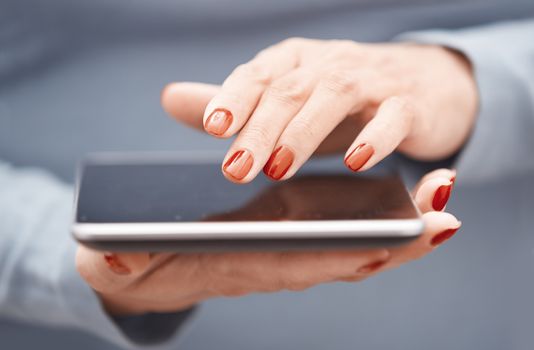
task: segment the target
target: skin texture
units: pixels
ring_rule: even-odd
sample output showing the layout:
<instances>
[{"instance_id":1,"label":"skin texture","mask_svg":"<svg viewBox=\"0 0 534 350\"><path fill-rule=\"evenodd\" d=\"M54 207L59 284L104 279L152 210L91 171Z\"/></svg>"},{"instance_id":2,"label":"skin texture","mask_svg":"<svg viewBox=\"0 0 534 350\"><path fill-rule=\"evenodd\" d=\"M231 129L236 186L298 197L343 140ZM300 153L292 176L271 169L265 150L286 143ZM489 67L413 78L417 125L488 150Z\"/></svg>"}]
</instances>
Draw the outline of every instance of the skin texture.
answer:
<instances>
[{"instance_id":1,"label":"skin texture","mask_svg":"<svg viewBox=\"0 0 534 350\"><path fill-rule=\"evenodd\" d=\"M249 182L260 173L275 150L283 145L294 152L294 160L280 180L290 178L313 153L345 152L345 160L365 160L363 164L357 161L354 166L347 162L348 167L357 171L367 170L395 150L417 160L438 160L452 155L466 142L475 120L478 102L477 91L469 63L462 55L438 46L427 46L411 44L364 44L348 41L322 41L296 38L289 39L264 50L250 61L237 67L220 86L185 83L170 84L162 93L162 103L165 110L178 120L205 130L216 137L236 137L222 164L242 150L249 151L254 161L246 175L237 179L223 169L224 173L229 180L240 183ZM219 115L225 110L231 122L225 122L226 132L222 130L218 122L212 130L208 122L215 111ZM201 104L207 103L202 120L195 120L187 110L195 102ZM357 149L366 153L357 157L353 153Z\"/></svg>"},{"instance_id":2,"label":"skin texture","mask_svg":"<svg viewBox=\"0 0 534 350\"><path fill-rule=\"evenodd\" d=\"M268 48L230 74L222 86L194 83L172 83L162 91L162 107L178 121L218 137L237 136L222 163L222 171L229 180L238 183L248 183L263 170L276 181L290 178L312 154L343 153L348 167L356 171L365 171L396 150L418 160L436 160L452 155L464 144L474 123L478 99L469 63L459 54L440 47L405 44L361 44L349 41L322 41L296 38L290 39ZM242 296L247 294L306 289L318 284L338 281L355 282L420 258L438 247L462 225L455 217L443 211L451 191L445 197L443 186L451 188L457 173L447 169L440 169L426 175L411 192L422 214L427 228L420 238L404 246L387 249L310 252L261 252L205 254L140 253L130 254L105 254L80 246L76 258L77 267L81 275L98 294L108 311L115 314L131 314L182 310L209 298Z\"/></svg>"}]
</instances>

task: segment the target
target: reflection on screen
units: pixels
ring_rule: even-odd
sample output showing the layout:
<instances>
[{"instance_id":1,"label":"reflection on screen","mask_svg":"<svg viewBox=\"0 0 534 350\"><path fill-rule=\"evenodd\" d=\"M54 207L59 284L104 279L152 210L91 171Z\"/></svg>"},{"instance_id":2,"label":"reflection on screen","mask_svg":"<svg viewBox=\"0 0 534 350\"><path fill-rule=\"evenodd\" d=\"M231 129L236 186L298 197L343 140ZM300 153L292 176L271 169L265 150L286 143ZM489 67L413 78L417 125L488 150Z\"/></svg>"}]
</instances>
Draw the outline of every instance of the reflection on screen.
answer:
<instances>
[{"instance_id":1,"label":"reflection on screen","mask_svg":"<svg viewBox=\"0 0 534 350\"><path fill-rule=\"evenodd\" d=\"M369 177L358 176L347 172L335 173L314 169L300 171L292 180L273 182L260 175L251 184L239 185L231 183L222 176L219 164L177 164L167 163L163 164L86 165L80 188L77 216L78 222L98 223L129 222L183 222L206 221L250 221L392 219L415 218L417 214L401 180L395 175L384 175Z\"/></svg>"}]
</instances>

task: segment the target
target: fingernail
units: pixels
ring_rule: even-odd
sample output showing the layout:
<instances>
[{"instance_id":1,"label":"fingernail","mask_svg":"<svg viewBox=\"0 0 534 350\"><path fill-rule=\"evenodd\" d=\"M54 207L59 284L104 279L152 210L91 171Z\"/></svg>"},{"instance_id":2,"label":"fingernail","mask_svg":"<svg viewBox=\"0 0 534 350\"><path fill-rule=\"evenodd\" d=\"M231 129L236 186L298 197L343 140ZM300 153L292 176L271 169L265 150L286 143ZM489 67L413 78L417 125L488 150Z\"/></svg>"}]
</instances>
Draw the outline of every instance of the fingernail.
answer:
<instances>
[{"instance_id":1,"label":"fingernail","mask_svg":"<svg viewBox=\"0 0 534 350\"><path fill-rule=\"evenodd\" d=\"M264 173L268 176L275 180L281 179L287 172L292 164L294 160L294 153L289 147L285 146L279 146L272 154L263 169Z\"/></svg>"},{"instance_id":2,"label":"fingernail","mask_svg":"<svg viewBox=\"0 0 534 350\"><path fill-rule=\"evenodd\" d=\"M432 202L432 206L435 211L439 211L443 210L447 203L449 199L451 193L453 181L447 185L443 185L439 187L436 191Z\"/></svg>"},{"instance_id":3,"label":"fingernail","mask_svg":"<svg viewBox=\"0 0 534 350\"><path fill-rule=\"evenodd\" d=\"M374 153L374 148L370 145L364 143L357 146L345 159L345 163L352 171L357 171L364 166Z\"/></svg>"},{"instance_id":4,"label":"fingernail","mask_svg":"<svg viewBox=\"0 0 534 350\"><path fill-rule=\"evenodd\" d=\"M237 180L242 180L249 172L253 164L253 158L251 152L247 150L239 150L232 155L226 162L223 167L223 169L228 175Z\"/></svg>"},{"instance_id":5,"label":"fingernail","mask_svg":"<svg viewBox=\"0 0 534 350\"><path fill-rule=\"evenodd\" d=\"M450 229L444 231L438 234L432 238L431 243L432 246L437 246L449 239L458 231L459 227L458 228Z\"/></svg>"},{"instance_id":6,"label":"fingernail","mask_svg":"<svg viewBox=\"0 0 534 350\"><path fill-rule=\"evenodd\" d=\"M357 270L357 273L362 274L367 274L375 271L382 267L387 261L388 260L379 260L366 265L365 265L361 267Z\"/></svg>"},{"instance_id":7,"label":"fingernail","mask_svg":"<svg viewBox=\"0 0 534 350\"><path fill-rule=\"evenodd\" d=\"M105 253L104 256L105 261L110 269L115 273L119 275L126 275L131 273L131 270L127 267L121 263L116 254L110 253Z\"/></svg>"},{"instance_id":8,"label":"fingernail","mask_svg":"<svg viewBox=\"0 0 534 350\"><path fill-rule=\"evenodd\" d=\"M231 112L225 109L220 108L214 110L209 116L206 121L204 127L207 132L211 134L216 136L220 136L224 134L228 129L232 123L233 117Z\"/></svg>"}]
</instances>

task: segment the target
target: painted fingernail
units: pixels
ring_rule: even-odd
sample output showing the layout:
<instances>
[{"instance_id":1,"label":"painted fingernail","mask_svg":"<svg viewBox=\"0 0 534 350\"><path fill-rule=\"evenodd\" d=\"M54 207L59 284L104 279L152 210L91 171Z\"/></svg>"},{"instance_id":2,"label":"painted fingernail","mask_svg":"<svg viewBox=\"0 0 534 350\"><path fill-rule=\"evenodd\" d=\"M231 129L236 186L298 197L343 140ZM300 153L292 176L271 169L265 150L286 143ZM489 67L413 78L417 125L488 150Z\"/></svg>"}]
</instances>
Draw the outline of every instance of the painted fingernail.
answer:
<instances>
[{"instance_id":1,"label":"painted fingernail","mask_svg":"<svg viewBox=\"0 0 534 350\"><path fill-rule=\"evenodd\" d=\"M131 270L126 266L121 263L116 254L112 253L105 253L104 255L104 259L109 268L115 273L119 275L127 275L131 273Z\"/></svg>"},{"instance_id":2,"label":"painted fingernail","mask_svg":"<svg viewBox=\"0 0 534 350\"><path fill-rule=\"evenodd\" d=\"M206 121L204 125L205 130L209 133L216 136L220 136L224 134L228 129L232 123L233 117L231 112L225 109L220 108L214 110L209 116Z\"/></svg>"},{"instance_id":3,"label":"painted fingernail","mask_svg":"<svg viewBox=\"0 0 534 350\"><path fill-rule=\"evenodd\" d=\"M275 180L280 180L287 172L291 166L294 160L294 153L289 147L285 146L279 146L271 155L263 170L265 174Z\"/></svg>"},{"instance_id":4,"label":"painted fingernail","mask_svg":"<svg viewBox=\"0 0 534 350\"><path fill-rule=\"evenodd\" d=\"M432 238L431 242L430 242L432 246L437 246L449 239L458 231L459 227L458 228L450 229L444 231L438 234Z\"/></svg>"},{"instance_id":5,"label":"painted fingernail","mask_svg":"<svg viewBox=\"0 0 534 350\"><path fill-rule=\"evenodd\" d=\"M249 172L253 164L253 157L250 151L246 150L239 150L232 155L226 162L223 167L223 169L228 175L237 180L242 180Z\"/></svg>"},{"instance_id":6,"label":"painted fingernail","mask_svg":"<svg viewBox=\"0 0 534 350\"><path fill-rule=\"evenodd\" d=\"M365 265L361 267L357 270L357 273L362 274L367 274L375 271L382 267L388 261L386 260L379 260L366 265Z\"/></svg>"},{"instance_id":7,"label":"painted fingernail","mask_svg":"<svg viewBox=\"0 0 534 350\"><path fill-rule=\"evenodd\" d=\"M357 146L344 160L347 167L354 171L357 171L363 167L372 156L374 153L374 149L371 145L363 143Z\"/></svg>"},{"instance_id":8,"label":"painted fingernail","mask_svg":"<svg viewBox=\"0 0 534 350\"><path fill-rule=\"evenodd\" d=\"M453 183L452 180L449 184L440 186L436 191L432 202L432 206L435 211L440 211L444 209L450 197L451 192Z\"/></svg>"}]
</instances>

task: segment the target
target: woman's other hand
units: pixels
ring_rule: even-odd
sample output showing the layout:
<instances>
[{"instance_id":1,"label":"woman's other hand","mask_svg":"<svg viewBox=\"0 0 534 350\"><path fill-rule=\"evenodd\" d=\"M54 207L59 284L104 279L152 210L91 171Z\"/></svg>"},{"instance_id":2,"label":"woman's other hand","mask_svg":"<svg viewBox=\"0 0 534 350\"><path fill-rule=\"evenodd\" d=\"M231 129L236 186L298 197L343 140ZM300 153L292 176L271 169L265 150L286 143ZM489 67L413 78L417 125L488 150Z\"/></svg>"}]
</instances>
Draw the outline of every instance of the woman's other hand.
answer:
<instances>
[{"instance_id":1,"label":"woman's other hand","mask_svg":"<svg viewBox=\"0 0 534 350\"><path fill-rule=\"evenodd\" d=\"M110 313L119 315L138 314L149 312L169 312L183 310L206 299L217 297L232 297L255 293L274 292L284 290L302 290L319 284L337 281L359 281L381 272L419 258L429 253L454 234L461 224L454 216L443 211L450 194L455 176L453 171L442 169L426 175L415 188L413 194L415 201L423 214L426 230L418 239L406 245L388 249L299 252L200 253L194 254L153 253L102 253L80 246L77 253L77 267L81 275L100 297L105 307Z\"/></svg>"},{"instance_id":2,"label":"woman's other hand","mask_svg":"<svg viewBox=\"0 0 534 350\"><path fill-rule=\"evenodd\" d=\"M385 44L362 44L349 41L328 41L301 39L297 38L284 41L262 51L249 62L239 66L228 76L221 87L195 83L174 83L167 86L162 95L163 108L178 120L206 131L212 135L223 138L237 135L222 163L223 172L229 180L240 183L249 182L262 170L275 181L290 178L314 152L345 152L344 163L354 171L367 170L396 150L418 160L438 160L454 154L465 142L475 121L478 101L477 91L469 63L462 55L442 47L401 43Z\"/></svg>"}]
</instances>

